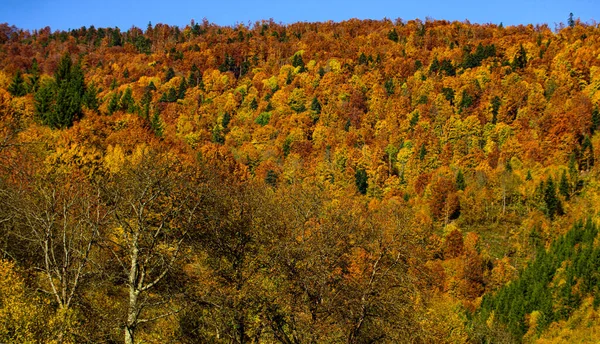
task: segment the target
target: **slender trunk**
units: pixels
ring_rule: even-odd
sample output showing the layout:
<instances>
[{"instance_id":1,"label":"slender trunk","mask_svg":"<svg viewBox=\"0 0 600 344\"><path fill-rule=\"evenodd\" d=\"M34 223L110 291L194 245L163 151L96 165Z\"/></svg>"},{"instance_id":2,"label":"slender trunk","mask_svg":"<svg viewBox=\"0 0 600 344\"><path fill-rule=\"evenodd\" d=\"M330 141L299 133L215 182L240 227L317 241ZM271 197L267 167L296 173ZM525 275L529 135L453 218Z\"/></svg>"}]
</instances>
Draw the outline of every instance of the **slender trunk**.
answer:
<instances>
[{"instance_id":1,"label":"slender trunk","mask_svg":"<svg viewBox=\"0 0 600 344\"><path fill-rule=\"evenodd\" d=\"M137 240L138 233L134 233L133 243L131 251L131 265L128 278L129 286L129 305L127 315L127 320L124 332L125 338L125 344L134 344L134 337L137 323L138 309L138 298L139 294L138 283L139 269L138 262L139 250Z\"/></svg>"}]
</instances>

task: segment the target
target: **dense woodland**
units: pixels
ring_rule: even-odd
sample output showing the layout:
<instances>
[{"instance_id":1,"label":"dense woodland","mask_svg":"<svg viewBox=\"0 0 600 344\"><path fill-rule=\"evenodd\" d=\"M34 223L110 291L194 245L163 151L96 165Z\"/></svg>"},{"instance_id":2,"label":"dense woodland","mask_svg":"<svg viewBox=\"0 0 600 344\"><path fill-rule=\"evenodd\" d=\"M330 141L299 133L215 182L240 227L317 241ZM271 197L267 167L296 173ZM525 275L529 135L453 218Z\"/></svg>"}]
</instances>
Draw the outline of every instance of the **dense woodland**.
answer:
<instances>
[{"instance_id":1,"label":"dense woodland","mask_svg":"<svg viewBox=\"0 0 600 344\"><path fill-rule=\"evenodd\" d=\"M570 17L566 25L510 26L441 21L397 20L278 24L271 20L229 27L193 22L183 28L161 24L129 29L84 27L68 31L36 30L32 32L1 23L0 27L0 342L39 343L505 343L600 342L600 239L598 235L600 116L600 27Z\"/></svg>"}]
</instances>

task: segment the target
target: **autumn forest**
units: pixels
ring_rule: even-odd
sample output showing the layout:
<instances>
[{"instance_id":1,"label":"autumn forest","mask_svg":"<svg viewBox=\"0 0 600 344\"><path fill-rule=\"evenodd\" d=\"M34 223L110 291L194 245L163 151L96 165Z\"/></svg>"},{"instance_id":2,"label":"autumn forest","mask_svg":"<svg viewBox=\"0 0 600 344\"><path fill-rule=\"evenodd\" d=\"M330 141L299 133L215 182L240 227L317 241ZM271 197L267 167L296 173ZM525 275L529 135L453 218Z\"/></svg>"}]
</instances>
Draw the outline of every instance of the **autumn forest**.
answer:
<instances>
[{"instance_id":1,"label":"autumn forest","mask_svg":"<svg viewBox=\"0 0 600 344\"><path fill-rule=\"evenodd\" d=\"M600 26L570 19L552 30L546 25L509 26L433 20L382 20L281 24L272 20L222 27L204 20L181 27L158 24L131 29L84 27L70 31L26 30L0 23L0 342L5 343L591 343L600 342L600 170L596 163L600 158Z\"/></svg>"}]
</instances>

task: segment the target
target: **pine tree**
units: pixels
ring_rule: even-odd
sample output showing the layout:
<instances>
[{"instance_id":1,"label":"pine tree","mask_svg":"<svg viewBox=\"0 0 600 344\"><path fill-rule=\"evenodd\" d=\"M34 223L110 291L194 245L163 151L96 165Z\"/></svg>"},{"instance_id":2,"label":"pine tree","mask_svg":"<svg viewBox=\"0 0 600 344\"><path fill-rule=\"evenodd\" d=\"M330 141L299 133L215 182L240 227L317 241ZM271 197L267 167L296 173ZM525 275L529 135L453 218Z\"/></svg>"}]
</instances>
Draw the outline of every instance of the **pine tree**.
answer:
<instances>
[{"instance_id":1,"label":"pine tree","mask_svg":"<svg viewBox=\"0 0 600 344\"><path fill-rule=\"evenodd\" d=\"M494 97L491 102L492 122L492 124L496 124L497 122L497 118L500 106L501 106L501 100L499 96L494 96Z\"/></svg>"},{"instance_id":2,"label":"pine tree","mask_svg":"<svg viewBox=\"0 0 600 344\"><path fill-rule=\"evenodd\" d=\"M556 194L556 188L552 177L549 177L545 185L544 192L544 200L546 207L546 214L551 220L557 215L562 215L562 206Z\"/></svg>"},{"instance_id":3,"label":"pine tree","mask_svg":"<svg viewBox=\"0 0 600 344\"><path fill-rule=\"evenodd\" d=\"M569 200L570 196L570 188L568 179L566 173L567 172L563 170L560 181L559 186L559 193L567 200Z\"/></svg>"},{"instance_id":4,"label":"pine tree","mask_svg":"<svg viewBox=\"0 0 600 344\"><path fill-rule=\"evenodd\" d=\"M187 88L187 84L185 79L183 78L182 77L178 88L177 97L177 99L184 99Z\"/></svg>"},{"instance_id":5,"label":"pine tree","mask_svg":"<svg viewBox=\"0 0 600 344\"><path fill-rule=\"evenodd\" d=\"M388 34L388 39L389 39L397 43L399 40L399 36L395 28L393 28Z\"/></svg>"},{"instance_id":6,"label":"pine tree","mask_svg":"<svg viewBox=\"0 0 600 344\"><path fill-rule=\"evenodd\" d=\"M83 99L83 104L89 109L93 111L98 112L99 108L99 102L97 96L99 92L94 83L91 83L87 88L84 94Z\"/></svg>"},{"instance_id":7,"label":"pine tree","mask_svg":"<svg viewBox=\"0 0 600 344\"><path fill-rule=\"evenodd\" d=\"M456 178L456 187L458 190L462 190L464 191L466 187L466 183L462 170L459 170L457 175Z\"/></svg>"},{"instance_id":8,"label":"pine tree","mask_svg":"<svg viewBox=\"0 0 600 344\"><path fill-rule=\"evenodd\" d=\"M175 73L172 67L169 67L165 73L165 83L169 81L174 77L175 77Z\"/></svg>"},{"instance_id":9,"label":"pine tree","mask_svg":"<svg viewBox=\"0 0 600 344\"><path fill-rule=\"evenodd\" d=\"M110 98L107 108L108 114L111 115L119 109L119 103L121 96L120 92L114 92Z\"/></svg>"},{"instance_id":10,"label":"pine tree","mask_svg":"<svg viewBox=\"0 0 600 344\"><path fill-rule=\"evenodd\" d=\"M322 109L321 104L317 98L318 97L314 97L311 103L311 110L316 114L320 114Z\"/></svg>"},{"instance_id":11,"label":"pine tree","mask_svg":"<svg viewBox=\"0 0 600 344\"><path fill-rule=\"evenodd\" d=\"M368 185L368 176L366 170L363 168L357 168L357 169L355 173L355 183L359 192L364 195L367 191Z\"/></svg>"},{"instance_id":12,"label":"pine tree","mask_svg":"<svg viewBox=\"0 0 600 344\"><path fill-rule=\"evenodd\" d=\"M53 128L65 128L70 127L75 119L81 117L82 113L82 107L84 95L86 91L83 72L79 64L73 65L71 58L69 54L65 54L62 58L55 73L55 79L54 83L47 84L43 89L50 86L51 90L45 89L40 96L36 96L36 113L43 123ZM49 112L46 104L53 103ZM53 97L52 101L48 102L49 95Z\"/></svg>"},{"instance_id":13,"label":"pine tree","mask_svg":"<svg viewBox=\"0 0 600 344\"><path fill-rule=\"evenodd\" d=\"M39 70L39 66L36 59L34 57L32 64L32 66L30 70L30 74L31 74L28 79L28 88L30 93L34 93L38 91L39 87L40 77Z\"/></svg>"},{"instance_id":14,"label":"pine tree","mask_svg":"<svg viewBox=\"0 0 600 344\"><path fill-rule=\"evenodd\" d=\"M54 82L49 82L44 84L43 84L41 88L36 92L34 97L35 103L35 112L37 117L45 124L49 123L51 117L54 109L54 93L56 88Z\"/></svg>"},{"instance_id":15,"label":"pine tree","mask_svg":"<svg viewBox=\"0 0 600 344\"><path fill-rule=\"evenodd\" d=\"M15 97L19 97L24 96L27 92L25 85L25 83L21 70L18 70L13 79L7 90L9 91L11 95Z\"/></svg>"},{"instance_id":16,"label":"pine tree","mask_svg":"<svg viewBox=\"0 0 600 344\"><path fill-rule=\"evenodd\" d=\"M135 101L132 95L132 91L130 87L127 87L127 88L120 99L119 104L119 106L120 110L125 111L128 113L135 113L137 109L135 102Z\"/></svg>"}]
</instances>

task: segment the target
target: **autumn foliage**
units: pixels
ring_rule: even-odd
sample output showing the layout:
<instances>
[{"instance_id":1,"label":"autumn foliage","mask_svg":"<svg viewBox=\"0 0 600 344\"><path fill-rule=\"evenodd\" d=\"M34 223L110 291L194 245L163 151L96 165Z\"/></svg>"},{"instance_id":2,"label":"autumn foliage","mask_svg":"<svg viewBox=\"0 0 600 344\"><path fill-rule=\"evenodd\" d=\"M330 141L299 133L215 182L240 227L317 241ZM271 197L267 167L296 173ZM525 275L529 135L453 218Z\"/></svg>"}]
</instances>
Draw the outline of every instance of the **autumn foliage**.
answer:
<instances>
[{"instance_id":1,"label":"autumn foliage","mask_svg":"<svg viewBox=\"0 0 600 344\"><path fill-rule=\"evenodd\" d=\"M342 22L278 24L271 20L228 27L193 21L183 28L161 24L129 29L84 27L70 31L26 30L0 24L0 315L0 342L364 343L429 342L550 342L554 337L579 338L568 331L597 314L596 257L600 110L600 32L597 26L570 19L569 25L552 30L546 25L509 26L428 20L350 20Z\"/></svg>"}]
</instances>

